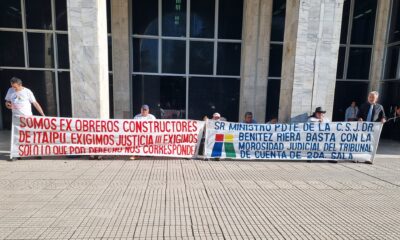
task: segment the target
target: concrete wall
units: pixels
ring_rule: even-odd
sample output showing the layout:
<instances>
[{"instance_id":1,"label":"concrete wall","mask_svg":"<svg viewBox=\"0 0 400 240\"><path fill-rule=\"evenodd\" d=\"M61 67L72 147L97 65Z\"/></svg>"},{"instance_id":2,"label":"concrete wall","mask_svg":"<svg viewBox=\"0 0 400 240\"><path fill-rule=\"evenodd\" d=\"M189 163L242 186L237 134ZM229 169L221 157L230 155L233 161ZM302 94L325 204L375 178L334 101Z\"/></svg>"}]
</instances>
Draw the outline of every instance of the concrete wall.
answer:
<instances>
[{"instance_id":1,"label":"concrete wall","mask_svg":"<svg viewBox=\"0 0 400 240\"><path fill-rule=\"evenodd\" d=\"M244 16L242 38L241 77L240 99L239 116L239 120L243 120L245 112L249 111L253 112L253 115L258 122L265 122L266 99L267 91L267 83L269 52L269 45L271 29L272 13L272 0L244 0Z\"/></svg>"},{"instance_id":2,"label":"concrete wall","mask_svg":"<svg viewBox=\"0 0 400 240\"><path fill-rule=\"evenodd\" d=\"M109 90L107 39L107 28L106 1L92 0L67 0L69 43L70 67L72 110L73 117L102 118L109 118Z\"/></svg>"},{"instance_id":3,"label":"concrete wall","mask_svg":"<svg viewBox=\"0 0 400 240\"><path fill-rule=\"evenodd\" d=\"M343 5L343 0L298 0L296 1L287 1L286 18L284 42L283 64L279 113L279 117L280 121L290 122L306 121L308 115L312 113L316 107L320 106L327 110L327 116L331 119L333 108L334 93L335 86L341 24Z\"/></svg>"},{"instance_id":4,"label":"concrete wall","mask_svg":"<svg viewBox=\"0 0 400 240\"><path fill-rule=\"evenodd\" d=\"M130 39L131 41L129 23L129 0L111 0L111 18L112 40L112 51L113 73L113 84L114 118L118 119L131 118L132 116L131 84L130 51Z\"/></svg>"},{"instance_id":5,"label":"concrete wall","mask_svg":"<svg viewBox=\"0 0 400 240\"><path fill-rule=\"evenodd\" d=\"M384 68L385 46L387 33L389 25L389 19L390 13L391 1L380 0L382 1L378 1L376 19L374 41L374 46L372 54L370 76L370 91L380 91L380 82L383 78Z\"/></svg>"}]
</instances>

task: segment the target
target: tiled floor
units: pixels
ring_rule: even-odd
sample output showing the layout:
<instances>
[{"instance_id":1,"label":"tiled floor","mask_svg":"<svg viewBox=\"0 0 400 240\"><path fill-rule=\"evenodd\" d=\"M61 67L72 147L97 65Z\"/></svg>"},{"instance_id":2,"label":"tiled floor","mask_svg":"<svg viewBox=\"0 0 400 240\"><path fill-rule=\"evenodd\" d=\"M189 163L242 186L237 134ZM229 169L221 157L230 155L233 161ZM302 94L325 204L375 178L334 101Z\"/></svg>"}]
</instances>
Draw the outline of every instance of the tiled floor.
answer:
<instances>
[{"instance_id":1,"label":"tiled floor","mask_svg":"<svg viewBox=\"0 0 400 240\"><path fill-rule=\"evenodd\" d=\"M98 161L81 159L25 160L10 162L0 159L0 239L214 239L400 239L400 143L382 141L378 156L373 165L351 163L303 162L206 161L196 160L162 160L152 159L128 161L115 159ZM6 159L7 144L4 131L0 136L1 159Z\"/></svg>"}]
</instances>

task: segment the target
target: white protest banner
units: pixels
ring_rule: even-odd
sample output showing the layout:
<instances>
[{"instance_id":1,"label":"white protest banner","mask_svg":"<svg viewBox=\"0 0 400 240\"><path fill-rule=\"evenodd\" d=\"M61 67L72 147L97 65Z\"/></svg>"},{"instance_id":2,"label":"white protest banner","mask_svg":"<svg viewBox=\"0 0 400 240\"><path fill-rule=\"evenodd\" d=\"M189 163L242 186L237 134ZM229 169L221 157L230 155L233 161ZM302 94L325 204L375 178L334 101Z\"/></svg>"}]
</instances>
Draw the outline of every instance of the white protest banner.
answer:
<instances>
[{"instance_id":1,"label":"white protest banner","mask_svg":"<svg viewBox=\"0 0 400 240\"><path fill-rule=\"evenodd\" d=\"M28 117L20 116L13 119L11 146L11 157L47 156L70 155L132 155L155 156L188 157L192 157L197 155L198 144L200 144L204 126L204 122L192 120L111 120L68 118L30 116Z\"/></svg>"},{"instance_id":2,"label":"white protest banner","mask_svg":"<svg viewBox=\"0 0 400 240\"><path fill-rule=\"evenodd\" d=\"M205 148L205 155L209 158L255 159L310 160L335 160L368 161L372 161L376 151L383 123L359 122L308 123L280 124L250 124L215 121L207 121Z\"/></svg>"}]
</instances>

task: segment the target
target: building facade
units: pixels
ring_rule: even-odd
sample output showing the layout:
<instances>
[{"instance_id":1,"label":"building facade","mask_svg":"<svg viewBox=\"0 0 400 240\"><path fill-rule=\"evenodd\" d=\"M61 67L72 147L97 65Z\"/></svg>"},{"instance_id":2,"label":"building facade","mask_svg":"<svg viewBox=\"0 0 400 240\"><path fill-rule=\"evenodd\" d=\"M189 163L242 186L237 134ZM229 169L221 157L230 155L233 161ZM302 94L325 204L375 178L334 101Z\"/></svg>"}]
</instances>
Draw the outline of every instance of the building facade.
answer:
<instances>
[{"instance_id":1,"label":"building facade","mask_svg":"<svg viewBox=\"0 0 400 240\"><path fill-rule=\"evenodd\" d=\"M241 121L245 112L252 111L258 122L265 122L277 115L282 122L304 121L318 105L326 109L328 117L336 121L344 120L344 112L353 100L360 104L365 101L369 90L378 90L381 94L380 102L384 105L388 114L394 111L394 105L400 103L400 0L43 0L1 0L0 5L0 97L4 99L11 77L16 76L22 79L27 87L31 88L47 114L51 116L102 118L130 118L139 111L142 104L148 104L157 118L177 118L200 119L217 111L230 121ZM1 104L0 128L10 129L10 112Z\"/></svg>"}]
</instances>

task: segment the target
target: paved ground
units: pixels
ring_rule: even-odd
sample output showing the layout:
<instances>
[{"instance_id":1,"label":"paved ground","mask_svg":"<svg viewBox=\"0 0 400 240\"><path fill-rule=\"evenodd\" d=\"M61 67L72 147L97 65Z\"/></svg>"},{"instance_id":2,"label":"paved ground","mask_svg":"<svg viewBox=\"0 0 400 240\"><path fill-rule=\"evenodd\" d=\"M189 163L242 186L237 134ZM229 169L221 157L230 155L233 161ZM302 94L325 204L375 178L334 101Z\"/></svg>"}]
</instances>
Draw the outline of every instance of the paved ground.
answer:
<instances>
[{"instance_id":1,"label":"paved ground","mask_svg":"<svg viewBox=\"0 0 400 240\"><path fill-rule=\"evenodd\" d=\"M26 160L11 162L0 160L0 239L191 239L400 239L400 143L382 141L374 165L350 163L265 162L178 160L157 160L153 159L129 161L117 160L92 161L79 159L59 160ZM0 159L7 159L9 132L0 132Z\"/></svg>"}]
</instances>

